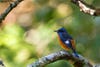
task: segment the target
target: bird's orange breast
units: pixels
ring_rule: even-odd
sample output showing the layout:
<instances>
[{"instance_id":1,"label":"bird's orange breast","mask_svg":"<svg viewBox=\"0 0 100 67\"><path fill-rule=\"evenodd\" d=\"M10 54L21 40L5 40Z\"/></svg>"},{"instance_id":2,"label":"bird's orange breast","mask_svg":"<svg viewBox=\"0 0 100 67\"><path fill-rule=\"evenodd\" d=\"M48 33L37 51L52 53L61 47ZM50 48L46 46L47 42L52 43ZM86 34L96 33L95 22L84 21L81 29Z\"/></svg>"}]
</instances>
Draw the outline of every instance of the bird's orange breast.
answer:
<instances>
[{"instance_id":1,"label":"bird's orange breast","mask_svg":"<svg viewBox=\"0 0 100 67\"><path fill-rule=\"evenodd\" d=\"M63 48L66 50L67 50L71 49L66 45L68 44L64 44L61 40L58 34L58 39L61 46ZM71 44L69 44L73 46L71 47L75 49L75 41L73 40L71 40Z\"/></svg>"},{"instance_id":2,"label":"bird's orange breast","mask_svg":"<svg viewBox=\"0 0 100 67\"><path fill-rule=\"evenodd\" d=\"M63 49L68 50L69 50L68 46L62 42L58 34L58 39L60 44Z\"/></svg>"}]
</instances>

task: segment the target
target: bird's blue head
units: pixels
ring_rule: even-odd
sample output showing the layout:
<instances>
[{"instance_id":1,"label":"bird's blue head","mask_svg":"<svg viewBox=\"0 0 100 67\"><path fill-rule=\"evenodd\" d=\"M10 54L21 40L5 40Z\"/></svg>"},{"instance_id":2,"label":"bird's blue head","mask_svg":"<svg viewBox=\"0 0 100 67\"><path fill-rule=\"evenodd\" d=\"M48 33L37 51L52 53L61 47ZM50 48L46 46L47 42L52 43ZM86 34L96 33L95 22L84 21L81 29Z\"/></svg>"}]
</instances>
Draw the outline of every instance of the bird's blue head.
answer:
<instances>
[{"instance_id":1,"label":"bird's blue head","mask_svg":"<svg viewBox=\"0 0 100 67\"><path fill-rule=\"evenodd\" d=\"M63 27L59 29L54 32L61 33L67 33L66 29Z\"/></svg>"}]
</instances>

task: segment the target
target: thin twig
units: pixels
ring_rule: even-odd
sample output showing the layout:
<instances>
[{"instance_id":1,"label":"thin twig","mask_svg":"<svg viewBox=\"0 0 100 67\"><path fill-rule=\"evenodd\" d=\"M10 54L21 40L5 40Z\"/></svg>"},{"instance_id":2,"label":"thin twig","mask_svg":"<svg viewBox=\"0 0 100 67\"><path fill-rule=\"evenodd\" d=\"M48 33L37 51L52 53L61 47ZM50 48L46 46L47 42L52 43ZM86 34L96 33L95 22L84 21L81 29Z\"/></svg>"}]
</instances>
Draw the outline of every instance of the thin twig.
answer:
<instances>
[{"instance_id":1,"label":"thin twig","mask_svg":"<svg viewBox=\"0 0 100 67\"><path fill-rule=\"evenodd\" d=\"M0 23L2 23L2 22L9 13L10 11L11 13L11 10L17 6L21 1L24 1L22 0L17 0L13 2L8 6L8 7L0 16Z\"/></svg>"}]
</instances>

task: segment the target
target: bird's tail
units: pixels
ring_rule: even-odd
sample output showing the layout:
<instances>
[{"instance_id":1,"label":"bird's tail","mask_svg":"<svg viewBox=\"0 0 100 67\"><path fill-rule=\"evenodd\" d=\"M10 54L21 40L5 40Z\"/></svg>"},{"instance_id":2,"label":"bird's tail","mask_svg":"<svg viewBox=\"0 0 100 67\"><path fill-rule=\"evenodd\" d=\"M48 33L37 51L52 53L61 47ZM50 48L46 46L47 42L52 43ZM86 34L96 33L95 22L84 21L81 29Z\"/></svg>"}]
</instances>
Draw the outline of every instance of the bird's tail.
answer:
<instances>
[{"instance_id":1,"label":"bird's tail","mask_svg":"<svg viewBox=\"0 0 100 67\"><path fill-rule=\"evenodd\" d=\"M76 53L75 49L73 49L73 52L76 58L77 56L79 59L79 56L77 52Z\"/></svg>"}]
</instances>

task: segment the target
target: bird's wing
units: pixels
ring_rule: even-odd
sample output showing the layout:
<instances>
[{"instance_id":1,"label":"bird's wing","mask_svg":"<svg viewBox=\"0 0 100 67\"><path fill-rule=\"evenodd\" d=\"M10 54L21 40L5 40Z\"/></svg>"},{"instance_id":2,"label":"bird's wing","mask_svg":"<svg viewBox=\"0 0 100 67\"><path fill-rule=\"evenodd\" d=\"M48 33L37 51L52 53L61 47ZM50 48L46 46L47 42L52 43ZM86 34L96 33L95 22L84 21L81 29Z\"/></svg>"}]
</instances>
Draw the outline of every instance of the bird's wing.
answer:
<instances>
[{"instance_id":1,"label":"bird's wing","mask_svg":"<svg viewBox=\"0 0 100 67\"><path fill-rule=\"evenodd\" d=\"M72 44L70 40L67 40L64 42L68 48L73 48Z\"/></svg>"},{"instance_id":2,"label":"bird's wing","mask_svg":"<svg viewBox=\"0 0 100 67\"><path fill-rule=\"evenodd\" d=\"M76 45L75 47L75 40L71 39L73 40L70 40L73 48L75 49Z\"/></svg>"},{"instance_id":3,"label":"bird's wing","mask_svg":"<svg viewBox=\"0 0 100 67\"><path fill-rule=\"evenodd\" d=\"M70 39L74 39L67 33L62 33L63 38L67 39L65 40Z\"/></svg>"},{"instance_id":4,"label":"bird's wing","mask_svg":"<svg viewBox=\"0 0 100 67\"><path fill-rule=\"evenodd\" d=\"M64 42L67 47L73 49L75 49L75 41L73 40L69 40L71 39L67 40Z\"/></svg>"},{"instance_id":5,"label":"bird's wing","mask_svg":"<svg viewBox=\"0 0 100 67\"><path fill-rule=\"evenodd\" d=\"M67 33L61 33L60 35L61 39L67 47L73 49L75 46L75 42L74 42L72 37Z\"/></svg>"}]
</instances>

